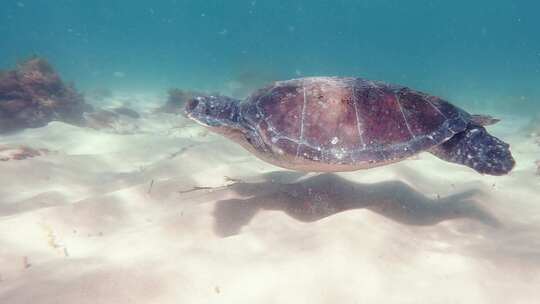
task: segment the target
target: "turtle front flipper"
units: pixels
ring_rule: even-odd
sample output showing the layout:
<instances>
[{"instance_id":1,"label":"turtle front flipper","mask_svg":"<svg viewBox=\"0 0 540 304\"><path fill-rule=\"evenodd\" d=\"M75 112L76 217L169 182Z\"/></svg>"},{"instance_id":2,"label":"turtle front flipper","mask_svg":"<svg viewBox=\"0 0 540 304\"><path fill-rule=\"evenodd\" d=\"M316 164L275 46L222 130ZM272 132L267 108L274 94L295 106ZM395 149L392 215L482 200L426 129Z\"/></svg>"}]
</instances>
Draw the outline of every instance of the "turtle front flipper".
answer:
<instances>
[{"instance_id":1,"label":"turtle front flipper","mask_svg":"<svg viewBox=\"0 0 540 304\"><path fill-rule=\"evenodd\" d=\"M509 173L515 165L515 161L511 155L510 148L508 144L489 134L484 127L476 125L471 125L464 131L456 134L447 141L431 149L430 152L439 158L446 161L461 164L469 167L482 174L495 175L503 175Z\"/></svg>"}]
</instances>

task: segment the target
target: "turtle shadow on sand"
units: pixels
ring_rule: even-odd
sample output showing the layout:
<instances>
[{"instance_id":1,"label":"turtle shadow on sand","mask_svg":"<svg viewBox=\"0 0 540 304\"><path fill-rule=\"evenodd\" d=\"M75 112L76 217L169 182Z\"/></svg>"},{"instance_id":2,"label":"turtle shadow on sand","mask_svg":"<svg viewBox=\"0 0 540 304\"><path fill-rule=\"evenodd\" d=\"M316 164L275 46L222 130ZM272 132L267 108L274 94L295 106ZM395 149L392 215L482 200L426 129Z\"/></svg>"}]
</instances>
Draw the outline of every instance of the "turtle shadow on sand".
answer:
<instances>
[{"instance_id":1,"label":"turtle shadow on sand","mask_svg":"<svg viewBox=\"0 0 540 304\"><path fill-rule=\"evenodd\" d=\"M475 202L474 197L479 191L473 190L433 199L425 196L405 183L397 180L370 184L355 183L334 174L322 174L301 179L302 174L291 172L274 172L265 176L265 181L254 183L239 182L228 188L243 198L226 199L218 201L214 210L215 224L214 229L216 234L223 237L235 235L261 210L281 210L297 220L304 222L313 222L343 211L364 208L406 225L433 225L446 220L458 218L467 218L475 220L492 227L497 227L501 224L496 218Z\"/></svg>"}]
</instances>

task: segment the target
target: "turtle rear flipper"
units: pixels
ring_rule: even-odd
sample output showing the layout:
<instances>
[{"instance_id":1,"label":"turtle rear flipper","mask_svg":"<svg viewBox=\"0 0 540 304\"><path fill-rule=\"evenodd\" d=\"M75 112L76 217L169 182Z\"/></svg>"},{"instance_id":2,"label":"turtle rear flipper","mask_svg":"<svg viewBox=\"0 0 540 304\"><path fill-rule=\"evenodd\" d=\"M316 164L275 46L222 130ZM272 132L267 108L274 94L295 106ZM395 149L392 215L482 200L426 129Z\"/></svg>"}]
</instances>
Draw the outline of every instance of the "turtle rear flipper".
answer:
<instances>
[{"instance_id":1,"label":"turtle rear flipper","mask_svg":"<svg viewBox=\"0 0 540 304\"><path fill-rule=\"evenodd\" d=\"M499 122L501 120L499 119L489 115L475 114L470 116L471 121L478 125L483 126L487 126L495 124Z\"/></svg>"},{"instance_id":2,"label":"turtle rear flipper","mask_svg":"<svg viewBox=\"0 0 540 304\"><path fill-rule=\"evenodd\" d=\"M466 130L455 135L447 141L431 149L430 152L439 158L449 162L465 165L483 174L494 175L503 175L509 173L515 165L515 161L512 156L508 145L497 138L488 134L484 127L474 125L470 125Z\"/></svg>"}]
</instances>

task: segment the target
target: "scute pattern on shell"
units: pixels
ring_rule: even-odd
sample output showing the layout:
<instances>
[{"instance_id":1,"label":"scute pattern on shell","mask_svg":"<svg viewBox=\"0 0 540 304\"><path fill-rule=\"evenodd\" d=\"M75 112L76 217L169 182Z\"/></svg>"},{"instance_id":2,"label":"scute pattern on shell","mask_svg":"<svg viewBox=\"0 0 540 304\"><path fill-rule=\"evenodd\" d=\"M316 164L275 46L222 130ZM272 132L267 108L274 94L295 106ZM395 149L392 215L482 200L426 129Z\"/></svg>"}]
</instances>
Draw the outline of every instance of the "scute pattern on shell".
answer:
<instances>
[{"instance_id":1,"label":"scute pattern on shell","mask_svg":"<svg viewBox=\"0 0 540 304\"><path fill-rule=\"evenodd\" d=\"M242 106L244 119L257 130L271 153L290 159L301 159L330 164L377 163L403 159L441 143L466 128L468 121L467 113L445 101L404 87L356 78L312 77L279 82L255 92Z\"/></svg>"}]
</instances>

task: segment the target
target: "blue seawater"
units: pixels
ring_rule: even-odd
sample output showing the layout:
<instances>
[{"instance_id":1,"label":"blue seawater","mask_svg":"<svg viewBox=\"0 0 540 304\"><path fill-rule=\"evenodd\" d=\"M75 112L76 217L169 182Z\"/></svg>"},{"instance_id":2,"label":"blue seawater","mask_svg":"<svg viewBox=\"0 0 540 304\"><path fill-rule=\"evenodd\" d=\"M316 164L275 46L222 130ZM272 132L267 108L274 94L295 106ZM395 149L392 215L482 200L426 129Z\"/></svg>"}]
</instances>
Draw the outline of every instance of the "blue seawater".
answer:
<instances>
[{"instance_id":1,"label":"blue seawater","mask_svg":"<svg viewBox=\"0 0 540 304\"><path fill-rule=\"evenodd\" d=\"M38 0L3 0L0 9L0 68L10 68L19 60L36 54L47 58L64 76L83 90L106 87L113 89L158 91L173 87L223 91L232 82L247 83L254 88L271 80L317 75L357 76L403 84L441 96L461 105L479 106L491 110L531 113L540 110L540 2L530 0L454 1L432 0L405 1L397 0L203 0L165 0L161 1L121 0L112 1Z\"/></svg>"}]
</instances>

